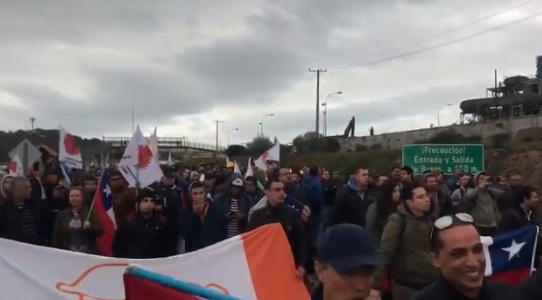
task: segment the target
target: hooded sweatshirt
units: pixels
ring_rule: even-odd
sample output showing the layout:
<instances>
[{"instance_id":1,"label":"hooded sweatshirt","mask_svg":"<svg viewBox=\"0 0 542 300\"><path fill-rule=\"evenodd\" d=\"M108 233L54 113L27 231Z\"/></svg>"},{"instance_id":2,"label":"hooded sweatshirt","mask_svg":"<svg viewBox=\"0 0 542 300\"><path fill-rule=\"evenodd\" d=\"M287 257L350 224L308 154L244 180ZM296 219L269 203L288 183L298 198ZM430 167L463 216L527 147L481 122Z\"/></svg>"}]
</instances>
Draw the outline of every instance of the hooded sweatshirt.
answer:
<instances>
[{"instance_id":1,"label":"hooded sweatshirt","mask_svg":"<svg viewBox=\"0 0 542 300\"><path fill-rule=\"evenodd\" d=\"M466 198L473 202L473 207L469 213L473 217L475 225L481 227L496 227L498 222L498 211L495 199L502 195L502 191L489 187L484 188L480 184L475 188L467 191ZM479 176L484 172L477 172L473 178L475 183L477 183Z\"/></svg>"}]
</instances>

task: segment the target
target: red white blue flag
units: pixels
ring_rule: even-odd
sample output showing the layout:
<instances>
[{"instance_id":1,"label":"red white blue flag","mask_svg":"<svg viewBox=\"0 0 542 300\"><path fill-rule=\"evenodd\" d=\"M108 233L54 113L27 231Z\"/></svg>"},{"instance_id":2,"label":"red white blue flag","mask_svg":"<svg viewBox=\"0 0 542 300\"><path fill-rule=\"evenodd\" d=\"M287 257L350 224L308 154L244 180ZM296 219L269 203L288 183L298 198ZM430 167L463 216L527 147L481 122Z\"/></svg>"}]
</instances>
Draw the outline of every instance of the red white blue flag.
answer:
<instances>
[{"instance_id":1,"label":"red white blue flag","mask_svg":"<svg viewBox=\"0 0 542 300\"><path fill-rule=\"evenodd\" d=\"M171 277L156 273L143 269L135 267L129 267L124 275L125 300L146 300L150 299L171 300L241 300L238 298L227 294L219 293L209 288L203 287L179 280L174 279Z\"/></svg>"},{"instance_id":2,"label":"red white blue flag","mask_svg":"<svg viewBox=\"0 0 542 300\"><path fill-rule=\"evenodd\" d=\"M517 230L498 234L493 237L482 237L486 259L486 269L485 273L490 279L515 284L519 283L526 279L532 273L535 260L535 254L539 230L537 226L529 226Z\"/></svg>"},{"instance_id":3,"label":"red white blue flag","mask_svg":"<svg viewBox=\"0 0 542 300\"><path fill-rule=\"evenodd\" d=\"M100 251L103 256L112 256L112 244L116 228L115 216L113 208L113 203L108 172L105 169L100 176L100 180L93 199L91 213L94 213L99 219L104 229L104 234L97 239L97 245Z\"/></svg>"}]
</instances>

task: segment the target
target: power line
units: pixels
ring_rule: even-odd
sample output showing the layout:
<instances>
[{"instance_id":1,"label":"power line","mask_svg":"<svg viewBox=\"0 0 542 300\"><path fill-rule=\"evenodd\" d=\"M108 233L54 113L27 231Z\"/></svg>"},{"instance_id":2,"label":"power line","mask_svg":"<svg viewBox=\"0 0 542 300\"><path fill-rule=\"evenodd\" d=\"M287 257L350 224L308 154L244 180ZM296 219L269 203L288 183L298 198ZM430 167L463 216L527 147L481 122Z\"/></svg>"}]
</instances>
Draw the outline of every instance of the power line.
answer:
<instances>
[{"instance_id":1,"label":"power line","mask_svg":"<svg viewBox=\"0 0 542 300\"><path fill-rule=\"evenodd\" d=\"M426 47L396 55L391 56L376 60L364 63L330 67L334 69L345 69L354 67L371 66L390 61L407 57L426 52L443 47L458 43L478 37L508 27L542 16L542 11L532 15L501 25L493 27L483 31L446 42Z\"/></svg>"},{"instance_id":2,"label":"power line","mask_svg":"<svg viewBox=\"0 0 542 300\"><path fill-rule=\"evenodd\" d=\"M478 24L495 17L500 15L511 11L516 9L534 2L539 0L530 0L518 4L506 9L504 9L489 15L473 21L464 24L441 32L430 36L432 39L443 36L467 27Z\"/></svg>"}]
</instances>

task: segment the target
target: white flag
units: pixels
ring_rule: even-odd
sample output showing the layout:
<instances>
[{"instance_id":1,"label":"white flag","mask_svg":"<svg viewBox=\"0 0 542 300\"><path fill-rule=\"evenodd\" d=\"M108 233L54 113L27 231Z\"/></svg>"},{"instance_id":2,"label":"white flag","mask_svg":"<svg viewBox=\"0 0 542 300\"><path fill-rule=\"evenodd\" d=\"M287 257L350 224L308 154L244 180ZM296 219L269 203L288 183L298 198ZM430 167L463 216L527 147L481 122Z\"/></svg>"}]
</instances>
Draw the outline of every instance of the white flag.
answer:
<instances>
[{"instance_id":1,"label":"white flag","mask_svg":"<svg viewBox=\"0 0 542 300\"><path fill-rule=\"evenodd\" d=\"M242 174L238 165L236 161L234 161L234 168L233 173L237 174L242 175Z\"/></svg>"},{"instance_id":2,"label":"white flag","mask_svg":"<svg viewBox=\"0 0 542 300\"><path fill-rule=\"evenodd\" d=\"M118 165L121 173L128 182L131 187L146 187L163 177L163 173L149 146L140 129L138 126L126 148L123 156Z\"/></svg>"},{"instance_id":3,"label":"white flag","mask_svg":"<svg viewBox=\"0 0 542 300\"><path fill-rule=\"evenodd\" d=\"M60 125L59 132L59 161L65 164L67 168L74 169L83 169L83 163L81 155L80 147L77 143L73 135L69 133Z\"/></svg>"},{"instance_id":4,"label":"white flag","mask_svg":"<svg viewBox=\"0 0 542 300\"><path fill-rule=\"evenodd\" d=\"M276 143L273 147L261 154L259 158L255 161L255 165L260 169L268 170L267 169L267 161L275 161L280 162L280 144Z\"/></svg>"},{"instance_id":5,"label":"white flag","mask_svg":"<svg viewBox=\"0 0 542 300\"><path fill-rule=\"evenodd\" d=\"M248 162L247 169L245 176L245 180L248 176L254 176L253 171L252 164L252 160L249 156Z\"/></svg>"},{"instance_id":6,"label":"white flag","mask_svg":"<svg viewBox=\"0 0 542 300\"><path fill-rule=\"evenodd\" d=\"M157 126L156 128L155 126L154 131L152 135L151 133L148 143L152 153L156 159L157 160L159 160L158 138L157 135Z\"/></svg>"}]
</instances>

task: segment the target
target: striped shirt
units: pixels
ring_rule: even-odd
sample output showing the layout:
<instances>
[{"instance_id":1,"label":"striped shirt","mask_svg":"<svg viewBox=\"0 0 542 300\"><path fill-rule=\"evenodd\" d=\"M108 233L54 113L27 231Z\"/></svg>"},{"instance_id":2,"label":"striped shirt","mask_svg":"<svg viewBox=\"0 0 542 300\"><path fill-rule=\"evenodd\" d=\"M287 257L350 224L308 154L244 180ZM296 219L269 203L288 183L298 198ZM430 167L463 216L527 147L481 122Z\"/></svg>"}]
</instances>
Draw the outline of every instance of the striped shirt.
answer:
<instances>
[{"instance_id":1,"label":"striped shirt","mask_svg":"<svg viewBox=\"0 0 542 300\"><path fill-rule=\"evenodd\" d=\"M20 224L20 228L25 238L24 239L29 242L37 240L37 232L34 213L29 205L24 204L24 205L17 206L17 211L19 215Z\"/></svg>"},{"instance_id":2,"label":"striped shirt","mask_svg":"<svg viewBox=\"0 0 542 300\"><path fill-rule=\"evenodd\" d=\"M230 219L227 226L227 237L229 238L237 235L240 233L239 222L235 219ZM239 212L239 203L237 199L232 198L230 201L230 211L236 213L234 212Z\"/></svg>"}]
</instances>

